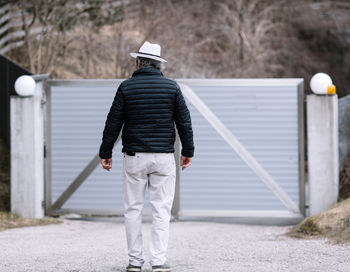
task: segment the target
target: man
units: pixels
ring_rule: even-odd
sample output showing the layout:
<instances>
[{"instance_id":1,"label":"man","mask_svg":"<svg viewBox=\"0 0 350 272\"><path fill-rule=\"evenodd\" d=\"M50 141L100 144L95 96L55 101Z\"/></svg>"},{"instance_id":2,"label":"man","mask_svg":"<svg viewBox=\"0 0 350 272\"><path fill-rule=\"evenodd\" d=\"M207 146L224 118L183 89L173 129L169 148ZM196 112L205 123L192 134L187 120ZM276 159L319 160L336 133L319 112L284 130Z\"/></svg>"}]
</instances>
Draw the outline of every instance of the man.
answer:
<instances>
[{"instance_id":1,"label":"man","mask_svg":"<svg viewBox=\"0 0 350 272\"><path fill-rule=\"evenodd\" d=\"M126 80L121 83L116 93L106 121L99 153L101 160L102 167L109 171L112 166L112 152L113 146L123 125L122 137L123 167L123 184L124 218L127 239L129 264L125 271L140 271L145 259L142 244L142 210L144 203L146 185L149 191L150 202L152 209L152 231L150 247L151 258L150 262L153 272L169 272L170 268L166 261L166 256L168 241L171 210L175 192L176 170L174 155L175 130L174 122L178 131L182 145L180 164L183 170L191 164L194 151L193 134L190 114L179 86L174 80L166 78L160 70L160 64L167 61L160 57L161 49L158 44L152 44L146 41L137 53L129 53L132 57L136 58L136 69L131 78Z\"/></svg>"}]
</instances>

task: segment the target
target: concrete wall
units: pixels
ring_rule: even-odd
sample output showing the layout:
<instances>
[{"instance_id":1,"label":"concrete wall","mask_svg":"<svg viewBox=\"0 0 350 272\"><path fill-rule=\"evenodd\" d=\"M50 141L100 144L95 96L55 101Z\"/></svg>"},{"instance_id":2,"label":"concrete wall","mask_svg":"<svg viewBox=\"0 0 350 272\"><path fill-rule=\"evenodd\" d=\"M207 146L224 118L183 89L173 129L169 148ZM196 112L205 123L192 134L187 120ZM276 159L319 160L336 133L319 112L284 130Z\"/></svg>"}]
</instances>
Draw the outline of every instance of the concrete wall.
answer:
<instances>
[{"instance_id":1,"label":"concrete wall","mask_svg":"<svg viewBox=\"0 0 350 272\"><path fill-rule=\"evenodd\" d=\"M44 142L43 114L42 105L42 82L37 82L35 95L26 97L16 96L11 96L10 112L11 144L11 212L16 213L25 218L40 218L44 216L44 211L42 204L44 197L44 158L43 154Z\"/></svg>"},{"instance_id":2,"label":"concrete wall","mask_svg":"<svg viewBox=\"0 0 350 272\"><path fill-rule=\"evenodd\" d=\"M311 94L307 96L307 128L308 150L308 156L310 207L310 215L316 214L329 208L337 202L339 185L339 163L338 140L338 100L337 95L328 96Z\"/></svg>"}]
</instances>

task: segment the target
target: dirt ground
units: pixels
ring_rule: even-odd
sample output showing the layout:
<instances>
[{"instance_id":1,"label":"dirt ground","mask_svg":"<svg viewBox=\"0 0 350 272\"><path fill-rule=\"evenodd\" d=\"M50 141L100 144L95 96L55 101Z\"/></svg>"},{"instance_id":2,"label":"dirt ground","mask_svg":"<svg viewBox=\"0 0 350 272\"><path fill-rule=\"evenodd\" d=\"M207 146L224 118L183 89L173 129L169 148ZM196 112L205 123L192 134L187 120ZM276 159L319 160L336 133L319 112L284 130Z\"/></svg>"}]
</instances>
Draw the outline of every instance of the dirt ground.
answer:
<instances>
[{"instance_id":1,"label":"dirt ground","mask_svg":"<svg viewBox=\"0 0 350 272\"><path fill-rule=\"evenodd\" d=\"M350 263L350 244L335 245L330 244L326 238L316 238L309 240L292 238L285 235L293 226L267 226L240 224L207 222L187 222L172 222L170 226L170 234L168 252L168 261L174 272L199 272L234 271L240 272L303 271L312 272L349 271ZM125 271L128 260L124 225L121 219L100 218L96 221L77 219L61 219L63 224L52 224L44 226L28 227L10 229L0 232L0 272L43 271L65 271L69 272L88 271ZM143 226L144 245L146 258L143 271L150 272L149 257L149 245L151 226L150 222L145 222Z\"/></svg>"},{"instance_id":2,"label":"dirt ground","mask_svg":"<svg viewBox=\"0 0 350 272\"><path fill-rule=\"evenodd\" d=\"M63 222L55 218L49 217L45 217L41 219L27 219L19 217L18 215L6 212L0 212L0 231L4 231L4 230L12 228L16 228L30 226L36 226L52 224L57 224Z\"/></svg>"},{"instance_id":3,"label":"dirt ground","mask_svg":"<svg viewBox=\"0 0 350 272\"><path fill-rule=\"evenodd\" d=\"M328 210L313 216L308 217L304 219L301 223L291 228L292 229L286 234L291 237L306 239L309 239L325 237L329 239L334 243L345 243L350 244L350 198L348 198L336 204Z\"/></svg>"}]
</instances>

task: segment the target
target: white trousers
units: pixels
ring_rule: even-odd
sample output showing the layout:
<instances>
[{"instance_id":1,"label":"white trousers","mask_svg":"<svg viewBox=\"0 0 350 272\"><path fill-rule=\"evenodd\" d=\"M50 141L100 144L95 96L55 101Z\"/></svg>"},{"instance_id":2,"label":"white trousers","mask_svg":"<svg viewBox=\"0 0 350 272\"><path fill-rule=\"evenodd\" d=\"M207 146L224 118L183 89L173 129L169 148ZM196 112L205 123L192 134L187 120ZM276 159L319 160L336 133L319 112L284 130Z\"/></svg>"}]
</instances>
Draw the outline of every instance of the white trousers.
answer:
<instances>
[{"instance_id":1,"label":"white trousers","mask_svg":"<svg viewBox=\"0 0 350 272\"><path fill-rule=\"evenodd\" d=\"M136 152L135 156L129 156L124 153L123 164L123 189L124 211L124 220L127 240L129 263L133 265L142 266L145 261L142 239L142 210L144 205L146 185L148 186L150 203L152 210L152 229L150 247L150 265L163 265L166 261L166 255L168 243L169 231L169 226L171 214L171 209L175 193L176 173L175 159L173 153L141 153Z\"/></svg>"}]
</instances>

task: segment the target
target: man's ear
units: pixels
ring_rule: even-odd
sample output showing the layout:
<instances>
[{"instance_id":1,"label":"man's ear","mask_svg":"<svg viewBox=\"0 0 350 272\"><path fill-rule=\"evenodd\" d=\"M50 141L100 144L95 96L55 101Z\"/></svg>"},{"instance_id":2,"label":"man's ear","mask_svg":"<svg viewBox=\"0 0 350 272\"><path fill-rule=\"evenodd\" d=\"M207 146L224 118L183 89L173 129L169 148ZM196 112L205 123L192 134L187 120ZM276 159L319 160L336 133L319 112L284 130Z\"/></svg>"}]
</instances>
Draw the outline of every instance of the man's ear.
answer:
<instances>
[{"instance_id":1,"label":"man's ear","mask_svg":"<svg viewBox=\"0 0 350 272\"><path fill-rule=\"evenodd\" d=\"M136 68L139 69L140 65L140 60L138 57L136 60Z\"/></svg>"}]
</instances>

